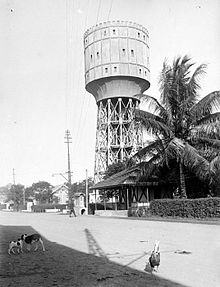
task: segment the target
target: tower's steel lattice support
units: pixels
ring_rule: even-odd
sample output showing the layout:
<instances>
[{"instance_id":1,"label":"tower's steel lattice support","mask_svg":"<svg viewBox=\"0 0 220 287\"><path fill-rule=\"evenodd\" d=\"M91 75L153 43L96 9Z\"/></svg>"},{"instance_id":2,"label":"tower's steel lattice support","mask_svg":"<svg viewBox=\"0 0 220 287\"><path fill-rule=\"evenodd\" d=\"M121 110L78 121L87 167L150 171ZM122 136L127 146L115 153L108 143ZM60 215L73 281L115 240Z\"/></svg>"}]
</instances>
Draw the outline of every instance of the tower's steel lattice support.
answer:
<instances>
[{"instance_id":1,"label":"tower's steel lattice support","mask_svg":"<svg viewBox=\"0 0 220 287\"><path fill-rule=\"evenodd\" d=\"M140 123L134 121L134 116L135 108L139 108L139 101L134 99L128 98L117 98L113 99L109 99L98 102L97 130L96 139L95 171L95 175L96 181L100 181L108 165L122 161L127 159L137 151L142 145L142 131Z\"/></svg>"}]
</instances>

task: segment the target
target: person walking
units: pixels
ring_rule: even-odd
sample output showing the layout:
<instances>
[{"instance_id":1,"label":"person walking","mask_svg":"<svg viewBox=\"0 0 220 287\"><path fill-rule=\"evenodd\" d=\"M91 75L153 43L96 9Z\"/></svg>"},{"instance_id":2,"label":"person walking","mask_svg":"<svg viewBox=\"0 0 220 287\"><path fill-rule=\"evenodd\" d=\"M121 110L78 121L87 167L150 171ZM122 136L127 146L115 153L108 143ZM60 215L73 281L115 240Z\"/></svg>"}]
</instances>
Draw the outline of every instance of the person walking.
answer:
<instances>
[{"instance_id":1,"label":"person walking","mask_svg":"<svg viewBox=\"0 0 220 287\"><path fill-rule=\"evenodd\" d=\"M72 217L73 214L75 218L76 217L77 217L75 212L74 205L74 201L71 201L69 205L70 213L69 212L69 217Z\"/></svg>"}]
</instances>

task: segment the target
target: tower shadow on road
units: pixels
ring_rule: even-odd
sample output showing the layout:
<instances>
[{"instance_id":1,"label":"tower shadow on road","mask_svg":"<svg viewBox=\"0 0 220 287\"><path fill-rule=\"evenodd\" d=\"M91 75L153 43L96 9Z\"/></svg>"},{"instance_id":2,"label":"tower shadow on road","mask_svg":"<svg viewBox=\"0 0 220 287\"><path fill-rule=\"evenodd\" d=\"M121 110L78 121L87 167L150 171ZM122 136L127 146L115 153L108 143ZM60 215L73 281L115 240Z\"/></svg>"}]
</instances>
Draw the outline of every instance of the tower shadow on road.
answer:
<instances>
[{"instance_id":1,"label":"tower shadow on road","mask_svg":"<svg viewBox=\"0 0 220 287\"><path fill-rule=\"evenodd\" d=\"M84 230L86 235L88 246L89 253L94 255L97 256L102 257L108 259L108 258L104 251L98 243L92 234L88 229L86 229Z\"/></svg>"},{"instance_id":2,"label":"tower shadow on road","mask_svg":"<svg viewBox=\"0 0 220 287\"><path fill-rule=\"evenodd\" d=\"M30 252L24 251L24 253L16 255L8 255L7 251L9 241L17 239L21 234L25 233L29 234L39 232L35 230L30 226L11 226L1 225L0 230L0 286L21 287L37 286L48 287L54 286L63 287L112 287L116 286L125 287L159 286L180 287L186 287L186 286L158 277L155 280L155 276L110 261L89 230L85 230L88 242L90 254L85 253L48 240L43 237L43 239L46 250L45 252L39 249L37 252L32 251Z\"/></svg>"}]
</instances>

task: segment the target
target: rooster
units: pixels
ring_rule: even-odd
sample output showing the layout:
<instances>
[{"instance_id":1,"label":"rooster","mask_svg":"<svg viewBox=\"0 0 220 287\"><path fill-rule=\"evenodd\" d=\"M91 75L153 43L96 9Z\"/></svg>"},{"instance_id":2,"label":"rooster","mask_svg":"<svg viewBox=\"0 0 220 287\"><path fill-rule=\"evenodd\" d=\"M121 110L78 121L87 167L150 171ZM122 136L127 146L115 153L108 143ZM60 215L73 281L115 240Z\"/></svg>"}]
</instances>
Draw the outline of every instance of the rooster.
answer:
<instances>
[{"instance_id":1,"label":"rooster","mask_svg":"<svg viewBox=\"0 0 220 287\"><path fill-rule=\"evenodd\" d=\"M154 250L152 252L150 257L149 258L149 262L151 269L151 271L158 271L158 268L160 264L160 258L159 245L159 241L156 241L154 246Z\"/></svg>"}]
</instances>

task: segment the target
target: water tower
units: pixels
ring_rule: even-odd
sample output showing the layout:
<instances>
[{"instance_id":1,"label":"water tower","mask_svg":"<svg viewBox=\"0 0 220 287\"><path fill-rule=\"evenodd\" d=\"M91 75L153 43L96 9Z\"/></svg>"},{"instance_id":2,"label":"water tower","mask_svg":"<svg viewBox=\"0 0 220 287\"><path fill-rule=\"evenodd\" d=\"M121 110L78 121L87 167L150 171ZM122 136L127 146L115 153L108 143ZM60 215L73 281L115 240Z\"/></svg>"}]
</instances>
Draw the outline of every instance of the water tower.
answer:
<instances>
[{"instance_id":1,"label":"water tower","mask_svg":"<svg viewBox=\"0 0 220 287\"><path fill-rule=\"evenodd\" d=\"M95 157L95 182L100 181L108 165L128 158L138 150L142 145L142 130L140 124L134 121L134 110L139 107L139 100L134 96L141 93L149 88L150 84L149 79L150 74L149 65L149 38L147 29L140 25L135 23L124 21L114 21L99 24L87 30L84 35L85 73L85 80L86 90L94 96L98 107L97 118L96 144Z\"/></svg>"}]
</instances>

